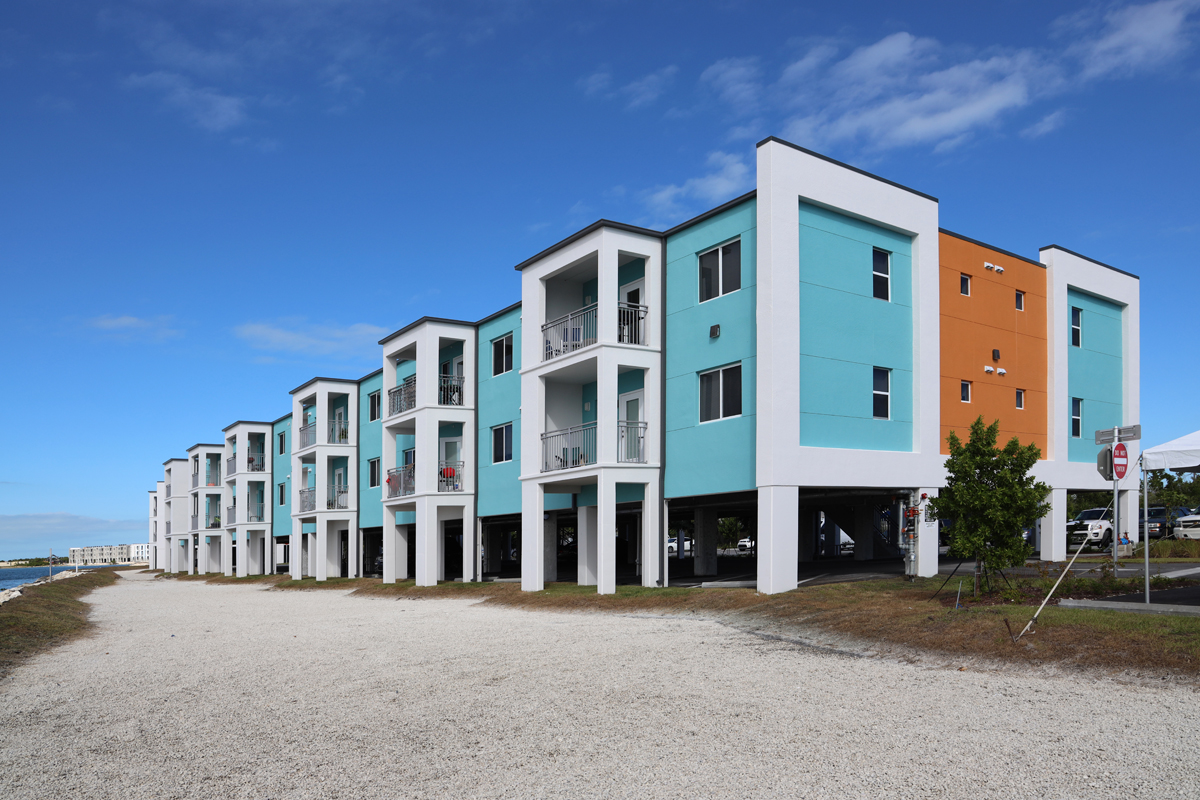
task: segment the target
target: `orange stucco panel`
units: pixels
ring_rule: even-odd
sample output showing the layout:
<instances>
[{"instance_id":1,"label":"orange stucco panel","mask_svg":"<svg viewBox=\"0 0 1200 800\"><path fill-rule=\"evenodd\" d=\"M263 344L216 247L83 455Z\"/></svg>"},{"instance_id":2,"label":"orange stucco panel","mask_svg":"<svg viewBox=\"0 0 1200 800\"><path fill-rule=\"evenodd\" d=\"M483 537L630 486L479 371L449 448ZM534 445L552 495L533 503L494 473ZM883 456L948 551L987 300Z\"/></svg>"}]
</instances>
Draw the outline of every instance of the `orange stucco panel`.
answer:
<instances>
[{"instance_id":1,"label":"orange stucco panel","mask_svg":"<svg viewBox=\"0 0 1200 800\"><path fill-rule=\"evenodd\" d=\"M942 232L939 237L940 262L941 348L941 453L949 453L945 439L952 429L965 439L971 423L981 414L987 424L999 419L1001 443L1016 435L1024 445L1033 442L1045 453L1047 444L1047 296L1045 268ZM965 274L971 277L970 296L962 295L959 280ZM961 381L971 382L971 402L961 400ZM1024 389L1024 409L1016 408L1016 390ZM1016 309L1016 292L1024 292L1024 310ZM1003 268L1002 275L984 268L985 261ZM993 360L993 350L1000 350L1000 359ZM997 370L987 374L984 366L991 366Z\"/></svg>"}]
</instances>

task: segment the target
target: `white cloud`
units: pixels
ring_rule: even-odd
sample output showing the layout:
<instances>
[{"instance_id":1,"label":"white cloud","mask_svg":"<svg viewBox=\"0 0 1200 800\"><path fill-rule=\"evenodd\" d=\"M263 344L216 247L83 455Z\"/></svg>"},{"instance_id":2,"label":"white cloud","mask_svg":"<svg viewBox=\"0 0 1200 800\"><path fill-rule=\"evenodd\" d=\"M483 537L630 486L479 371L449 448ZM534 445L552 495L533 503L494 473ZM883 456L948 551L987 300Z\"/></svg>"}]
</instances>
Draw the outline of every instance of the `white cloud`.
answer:
<instances>
[{"instance_id":1,"label":"white cloud","mask_svg":"<svg viewBox=\"0 0 1200 800\"><path fill-rule=\"evenodd\" d=\"M1177 57L1189 47L1194 26L1188 25L1188 17L1200 7L1199 0L1163 0L1153 3L1111 9L1103 16L1103 23L1077 15L1065 21L1064 27L1087 33L1100 26L1100 33L1078 43L1070 51L1083 62L1083 79L1091 79L1113 74L1128 74L1161 65Z\"/></svg>"},{"instance_id":2,"label":"white cloud","mask_svg":"<svg viewBox=\"0 0 1200 800\"><path fill-rule=\"evenodd\" d=\"M737 113L751 113L757 109L762 89L760 77L761 73L757 58L724 58L708 67L700 76L700 82L707 85L715 91L719 97Z\"/></svg>"},{"instance_id":3,"label":"white cloud","mask_svg":"<svg viewBox=\"0 0 1200 800\"><path fill-rule=\"evenodd\" d=\"M612 84L612 74L606 69L600 69L593 73L580 79L577 84L582 91L589 96L606 93Z\"/></svg>"},{"instance_id":4,"label":"white cloud","mask_svg":"<svg viewBox=\"0 0 1200 800\"><path fill-rule=\"evenodd\" d=\"M355 356L375 350L378 340L392 331L386 328L364 323L357 323L346 326L311 324L303 320L282 320L280 324L258 323L248 323L235 327L234 333L252 347L261 350L292 353L313 356L324 356L338 354Z\"/></svg>"},{"instance_id":5,"label":"white cloud","mask_svg":"<svg viewBox=\"0 0 1200 800\"><path fill-rule=\"evenodd\" d=\"M682 183L656 187L645 193L643 200L654 214L665 220L676 220L685 214L688 201L697 201L711 205L727 201L749 190L753 182L753 176L749 167L741 156L718 151L709 154L706 161L707 173Z\"/></svg>"},{"instance_id":6,"label":"white cloud","mask_svg":"<svg viewBox=\"0 0 1200 800\"><path fill-rule=\"evenodd\" d=\"M1038 138L1059 129L1064 123L1066 119L1066 115L1064 111L1060 109L1049 114L1036 123L1027 127L1020 132L1021 137L1032 139Z\"/></svg>"},{"instance_id":7,"label":"white cloud","mask_svg":"<svg viewBox=\"0 0 1200 800\"><path fill-rule=\"evenodd\" d=\"M619 92L628 98L627 109L639 108L650 104L659 98L669 86L678 70L676 66L670 65L640 78L622 87Z\"/></svg>"},{"instance_id":8,"label":"white cloud","mask_svg":"<svg viewBox=\"0 0 1200 800\"><path fill-rule=\"evenodd\" d=\"M133 75L126 79L126 85L136 88L145 88L161 92L166 103L181 110L200 127L213 132L222 132L240 125L247 120L246 99L222 93L215 88L194 86L189 78L176 73L158 71L143 75Z\"/></svg>"},{"instance_id":9,"label":"white cloud","mask_svg":"<svg viewBox=\"0 0 1200 800\"><path fill-rule=\"evenodd\" d=\"M108 335L122 339L145 339L160 340L181 335L180 331L170 327L171 316L163 316L143 318L128 315L110 315L92 318L86 321L87 325Z\"/></svg>"}]
</instances>

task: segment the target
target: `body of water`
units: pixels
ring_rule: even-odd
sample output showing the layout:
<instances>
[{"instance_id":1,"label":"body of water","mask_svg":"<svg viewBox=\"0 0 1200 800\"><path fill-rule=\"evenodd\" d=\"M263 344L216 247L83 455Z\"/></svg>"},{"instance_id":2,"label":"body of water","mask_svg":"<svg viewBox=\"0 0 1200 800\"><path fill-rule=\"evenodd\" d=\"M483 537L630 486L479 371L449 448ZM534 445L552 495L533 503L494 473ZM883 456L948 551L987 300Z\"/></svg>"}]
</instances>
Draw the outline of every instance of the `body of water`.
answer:
<instances>
[{"instance_id":1,"label":"body of water","mask_svg":"<svg viewBox=\"0 0 1200 800\"><path fill-rule=\"evenodd\" d=\"M41 567L0 568L0 591L18 586L47 576L49 567ZM75 567L55 565L52 570L55 574L65 571L71 571Z\"/></svg>"}]
</instances>

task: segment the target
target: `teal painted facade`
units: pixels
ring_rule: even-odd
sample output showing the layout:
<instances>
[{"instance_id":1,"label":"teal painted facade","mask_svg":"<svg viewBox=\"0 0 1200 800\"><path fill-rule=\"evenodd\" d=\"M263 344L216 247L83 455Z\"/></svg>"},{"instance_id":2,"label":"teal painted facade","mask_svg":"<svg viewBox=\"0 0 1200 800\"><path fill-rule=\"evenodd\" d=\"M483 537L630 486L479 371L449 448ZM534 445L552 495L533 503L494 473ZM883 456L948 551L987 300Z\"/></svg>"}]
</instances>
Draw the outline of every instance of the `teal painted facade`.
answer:
<instances>
[{"instance_id":1,"label":"teal painted facade","mask_svg":"<svg viewBox=\"0 0 1200 800\"><path fill-rule=\"evenodd\" d=\"M913 451L913 365L912 240L908 236L828 210L799 203L799 326L800 348L799 379L800 444L805 446L870 450ZM887 301L873 297L872 261L874 248L890 252L891 300ZM890 419L873 419L873 368L890 369Z\"/></svg>"},{"instance_id":2,"label":"teal painted facade","mask_svg":"<svg viewBox=\"0 0 1200 800\"><path fill-rule=\"evenodd\" d=\"M1101 447L1094 443L1094 431L1123 425L1123 338L1122 305L1068 287L1068 307L1062 317L1065 321L1068 346L1068 389L1066 429L1068 433L1068 460L1074 462L1094 462ZM1071 436L1072 398L1082 398L1082 430L1079 439ZM1081 308L1081 346L1071 345L1071 308Z\"/></svg>"},{"instance_id":3,"label":"teal painted facade","mask_svg":"<svg viewBox=\"0 0 1200 800\"><path fill-rule=\"evenodd\" d=\"M359 385L359 407L358 411L359 431L357 452L358 456L357 474L358 478L358 524L360 528L382 527L383 512L382 507L382 484L386 476L382 475L382 417L386 412L387 394L382 391L383 379L382 369L360 380ZM370 421L370 394L380 392L380 420ZM380 459L380 486L371 487L369 462L373 459Z\"/></svg>"},{"instance_id":4,"label":"teal painted facade","mask_svg":"<svg viewBox=\"0 0 1200 800\"><path fill-rule=\"evenodd\" d=\"M521 510L520 396L521 306L482 322L477 329L478 341L476 434L478 446L477 492L478 516L483 517L505 514L519 514ZM513 424L512 461L492 463L492 428L507 423ZM492 342L510 334L513 338L513 369L493 377Z\"/></svg>"},{"instance_id":5,"label":"teal painted facade","mask_svg":"<svg viewBox=\"0 0 1200 800\"><path fill-rule=\"evenodd\" d=\"M666 261L666 404L665 494L667 498L755 489L756 387L756 200L751 199L668 237ZM742 416L700 424L699 418L699 375L704 371L737 363L742 365ZM741 289L704 302L699 302L699 254L741 237ZM710 326L721 325L719 338L710 338ZM647 435L657 435L652 421Z\"/></svg>"},{"instance_id":6,"label":"teal painted facade","mask_svg":"<svg viewBox=\"0 0 1200 800\"><path fill-rule=\"evenodd\" d=\"M272 505L272 535L276 537L291 535L292 529L290 502L292 488L288 476L291 470L291 455L293 434L291 413L273 424L271 441L269 445L272 449L272 480L270 501ZM285 503L281 505L278 502L278 487L282 483L286 487L284 495ZM285 435L285 454L279 454L278 438L281 433Z\"/></svg>"}]
</instances>

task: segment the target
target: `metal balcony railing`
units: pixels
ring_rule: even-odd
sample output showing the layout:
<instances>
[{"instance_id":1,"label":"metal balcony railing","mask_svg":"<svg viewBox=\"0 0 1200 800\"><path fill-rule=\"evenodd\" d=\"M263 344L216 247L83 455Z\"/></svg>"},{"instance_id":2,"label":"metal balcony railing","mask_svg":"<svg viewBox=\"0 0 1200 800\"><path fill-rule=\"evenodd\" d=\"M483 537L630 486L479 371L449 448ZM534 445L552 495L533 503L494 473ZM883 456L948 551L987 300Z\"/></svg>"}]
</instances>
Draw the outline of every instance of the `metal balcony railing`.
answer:
<instances>
[{"instance_id":1,"label":"metal balcony railing","mask_svg":"<svg viewBox=\"0 0 1200 800\"><path fill-rule=\"evenodd\" d=\"M391 498L412 495L415 490L415 465L409 464L402 467L389 470L386 482L387 486L387 496Z\"/></svg>"},{"instance_id":2,"label":"metal balcony railing","mask_svg":"<svg viewBox=\"0 0 1200 800\"><path fill-rule=\"evenodd\" d=\"M618 302L618 342L625 344L647 345L645 323L648 310L647 306L623 302Z\"/></svg>"},{"instance_id":3,"label":"metal balcony railing","mask_svg":"<svg viewBox=\"0 0 1200 800\"><path fill-rule=\"evenodd\" d=\"M250 451L248 454L247 469L251 472L261 472L265 471L265 453L262 451Z\"/></svg>"},{"instance_id":4,"label":"metal balcony railing","mask_svg":"<svg viewBox=\"0 0 1200 800\"><path fill-rule=\"evenodd\" d=\"M314 445L316 440L315 422L302 426L299 430L299 440L298 449L302 449Z\"/></svg>"},{"instance_id":5,"label":"metal balcony railing","mask_svg":"<svg viewBox=\"0 0 1200 800\"><path fill-rule=\"evenodd\" d=\"M335 419L329 421L328 430L328 443L333 444L345 444L349 443L349 425L348 420L339 420Z\"/></svg>"},{"instance_id":6,"label":"metal balcony railing","mask_svg":"<svg viewBox=\"0 0 1200 800\"><path fill-rule=\"evenodd\" d=\"M542 361L547 361L591 345L597 341L597 304L593 304L542 325L543 351Z\"/></svg>"},{"instance_id":7,"label":"metal balcony railing","mask_svg":"<svg viewBox=\"0 0 1200 800\"><path fill-rule=\"evenodd\" d=\"M225 525L228 526L236 524L236 506L229 506L226 510Z\"/></svg>"},{"instance_id":8,"label":"metal balcony railing","mask_svg":"<svg viewBox=\"0 0 1200 800\"><path fill-rule=\"evenodd\" d=\"M618 436L617 461L623 463L646 463L645 440L648 423L643 421L633 421L619 420L617 430Z\"/></svg>"},{"instance_id":9,"label":"metal balcony railing","mask_svg":"<svg viewBox=\"0 0 1200 800\"><path fill-rule=\"evenodd\" d=\"M464 461L450 461L438 460L438 492L462 492L464 480Z\"/></svg>"},{"instance_id":10,"label":"metal balcony railing","mask_svg":"<svg viewBox=\"0 0 1200 800\"><path fill-rule=\"evenodd\" d=\"M596 463L597 457L596 434L596 423L593 422L578 426L549 432L542 434L542 472L546 472L567 469Z\"/></svg>"},{"instance_id":11,"label":"metal balcony railing","mask_svg":"<svg viewBox=\"0 0 1200 800\"><path fill-rule=\"evenodd\" d=\"M465 378L461 376L439 375L439 395L438 404L448 406L462 406L464 402L464 384Z\"/></svg>"},{"instance_id":12,"label":"metal balcony railing","mask_svg":"<svg viewBox=\"0 0 1200 800\"><path fill-rule=\"evenodd\" d=\"M415 407L416 401L416 376L408 376L401 385L389 389L388 396L389 402L388 415L390 416L402 413Z\"/></svg>"},{"instance_id":13,"label":"metal balcony railing","mask_svg":"<svg viewBox=\"0 0 1200 800\"><path fill-rule=\"evenodd\" d=\"M327 501L327 509L347 509L349 505L349 492L348 487L339 485L334 485L329 487Z\"/></svg>"},{"instance_id":14,"label":"metal balcony railing","mask_svg":"<svg viewBox=\"0 0 1200 800\"><path fill-rule=\"evenodd\" d=\"M221 479L221 473L219 465L212 465L206 472L206 486L216 486L220 485Z\"/></svg>"},{"instance_id":15,"label":"metal balcony railing","mask_svg":"<svg viewBox=\"0 0 1200 800\"><path fill-rule=\"evenodd\" d=\"M199 515L191 515L190 522L190 530L199 530Z\"/></svg>"},{"instance_id":16,"label":"metal balcony railing","mask_svg":"<svg viewBox=\"0 0 1200 800\"><path fill-rule=\"evenodd\" d=\"M247 504L246 513L246 522L251 523L260 523L265 521L264 512L264 502L252 502Z\"/></svg>"},{"instance_id":17,"label":"metal balcony railing","mask_svg":"<svg viewBox=\"0 0 1200 800\"><path fill-rule=\"evenodd\" d=\"M221 527L221 518L219 514L214 515L212 514L206 514L206 522L205 529L216 529Z\"/></svg>"},{"instance_id":18,"label":"metal balcony railing","mask_svg":"<svg viewBox=\"0 0 1200 800\"><path fill-rule=\"evenodd\" d=\"M237 473L237 459L236 454L226 459L226 474L231 476Z\"/></svg>"},{"instance_id":19,"label":"metal balcony railing","mask_svg":"<svg viewBox=\"0 0 1200 800\"><path fill-rule=\"evenodd\" d=\"M191 480L191 488L197 488L199 485L199 473L192 473Z\"/></svg>"},{"instance_id":20,"label":"metal balcony railing","mask_svg":"<svg viewBox=\"0 0 1200 800\"><path fill-rule=\"evenodd\" d=\"M310 512L315 511L315 488L308 488L299 490L299 508L300 512Z\"/></svg>"}]
</instances>

